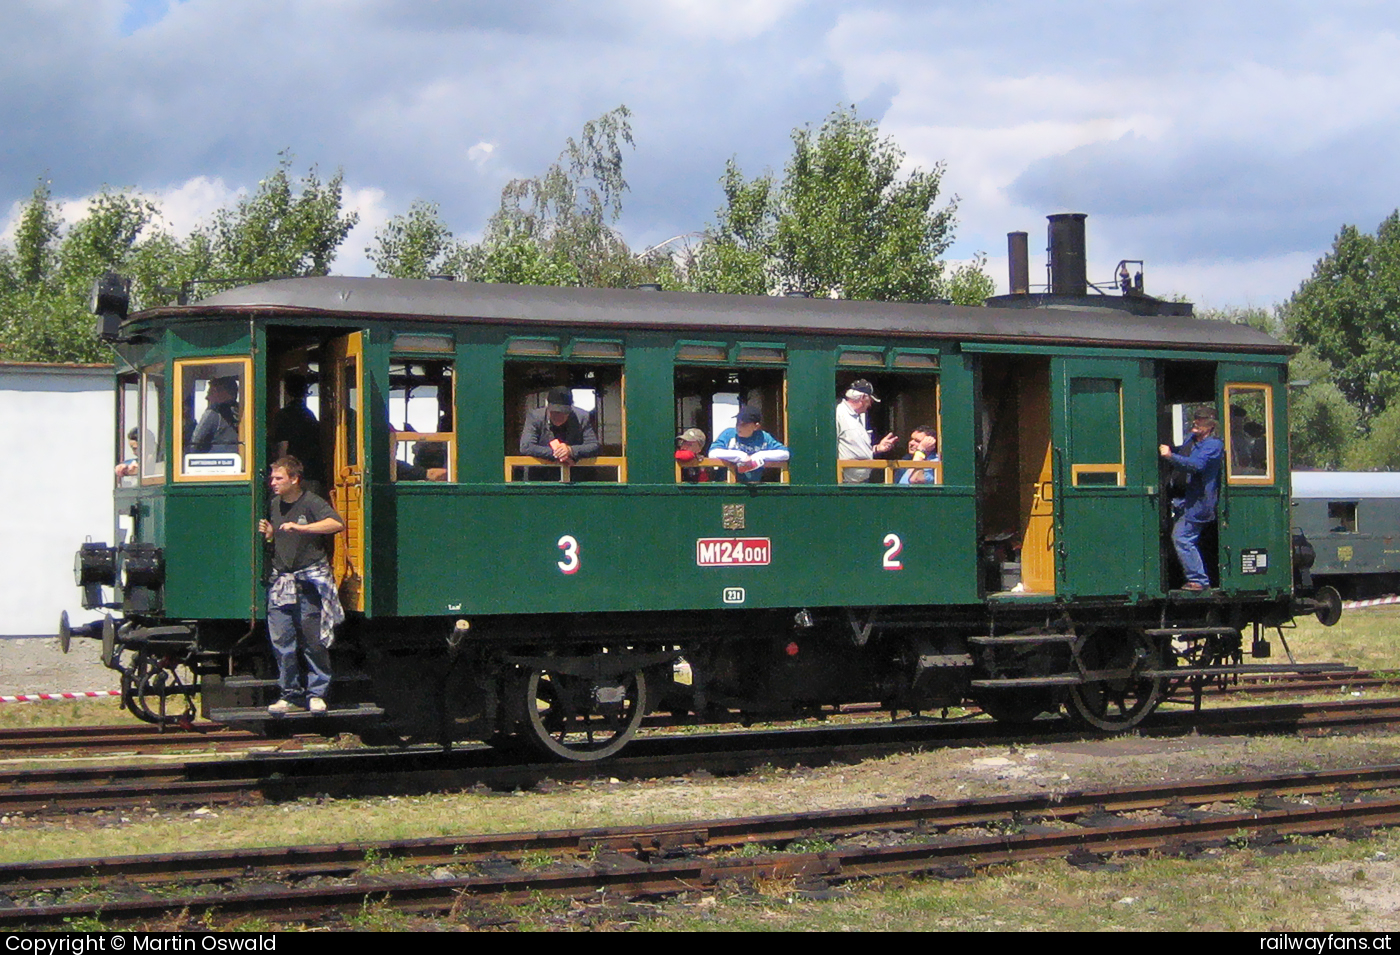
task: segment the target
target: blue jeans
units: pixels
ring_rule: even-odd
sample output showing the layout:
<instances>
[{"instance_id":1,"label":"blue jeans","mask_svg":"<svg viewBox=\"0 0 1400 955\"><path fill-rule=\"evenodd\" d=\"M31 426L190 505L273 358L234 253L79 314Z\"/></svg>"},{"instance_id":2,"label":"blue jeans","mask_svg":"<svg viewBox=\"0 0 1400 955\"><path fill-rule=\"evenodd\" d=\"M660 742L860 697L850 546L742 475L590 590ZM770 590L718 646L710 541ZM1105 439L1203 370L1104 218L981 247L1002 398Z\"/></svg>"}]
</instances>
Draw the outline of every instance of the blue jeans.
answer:
<instances>
[{"instance_id":1,"label":"blue jeans","mask_svg":"<svg viewBox=\"0 0 1400 955\"><path fill-rule=\"evenodd\" d=\"M1172 532L1172 541L1188 583L1195 583L1207 588L1211 585L1198 544L1202 531L1211 521L1202 522L1193 519L1187 514L1183 514L1177 519Z\"/></svg>"},{"instance_id":2,"label":"blue jeans","mask_svg":"<svg viewBox=\"0 0 1400 955\"><path fill-rule=\"evenodd\" d=\"M302 705L308 697L327 698L331 680L330 653L320 640L321 599L314 587L298 581L296 605L282 607L268 606L268 626L271 644L278 665L281 699ZM304 656L306 666L304 680L301 661Z\"/></svg>"}]
</instances>

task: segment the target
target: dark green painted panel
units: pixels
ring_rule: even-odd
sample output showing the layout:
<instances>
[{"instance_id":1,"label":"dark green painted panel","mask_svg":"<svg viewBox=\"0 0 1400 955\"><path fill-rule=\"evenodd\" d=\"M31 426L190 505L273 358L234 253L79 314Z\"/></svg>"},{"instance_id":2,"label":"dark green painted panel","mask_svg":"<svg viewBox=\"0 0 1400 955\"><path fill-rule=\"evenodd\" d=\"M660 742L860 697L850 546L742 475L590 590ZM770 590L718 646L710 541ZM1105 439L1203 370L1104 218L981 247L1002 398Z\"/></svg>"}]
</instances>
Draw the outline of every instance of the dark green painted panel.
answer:
<instances>
[{"instance_id":1,"label":"dark green painted panel","mask_svg":"<svg viewBox=\"0 0 1400 955\"><path fill-rule=\"evenodd\" d=\"M667 335L639 334L628 337L624 370L626 397L625 418L629 484L674 484L676 440L673 363L674 337Z\"/></svg>"},{"instance_id":2,"label":"dark green painted panel","mask_svg":"<svg viewBox=\"0 0 1400 955\"><path fill-rule=\"evenodd\" d=\"M171 617L247 618L255 607L260 613L265 593L258 581L262 552L262 537L256 533L256 521L248 488L220 487L167 495L164 504L164 548L167 572L166 589L166 612Z\"/></svg>"},{"instance_id":3,"label":"dark green painted panel","mask_svg":"<svg viewBox=\"0 0 1400 955\"><path fill-rule=\"evenodd\" d=\"M1055 452L1057 593L1068 597L1160 593L1160 532L1158 519L1155 367L1152 362L1129 359L1060 358L1052 364L1052 429ZM1072 464L1120 464L1124 465L1124 486L1108 485L1072 481ZM1105 479L1097 474L1087 480Z\"/></svg>"},{"instance_id":4,"label":"dark green painted panel","mask_svg":"<svg viewBox=\"0 0 1400 955\"><path fill-rule=\"evenodd\" d=\"M726 588L744 588L743 607L766 607L964 602L976 601L974 501L970 493L885 490L881 493L801 492L796 489L764 488L751 493L710 488L678 488L583 490L532 489L530 493L430 493L381 487L374 493L395 496L396 575L391 583L381 577L376 586L397 589L397 612L407 614L556 612L725 607ZM767 538L772 546L767 566L697 567L698 539ZM740 531L723 528L723 505L743 504L745 527ZM566 574L570 550L566 535L577 541L577 571ZM884 567L887 555L899 568Z\"/></svg>"}]
</instances>

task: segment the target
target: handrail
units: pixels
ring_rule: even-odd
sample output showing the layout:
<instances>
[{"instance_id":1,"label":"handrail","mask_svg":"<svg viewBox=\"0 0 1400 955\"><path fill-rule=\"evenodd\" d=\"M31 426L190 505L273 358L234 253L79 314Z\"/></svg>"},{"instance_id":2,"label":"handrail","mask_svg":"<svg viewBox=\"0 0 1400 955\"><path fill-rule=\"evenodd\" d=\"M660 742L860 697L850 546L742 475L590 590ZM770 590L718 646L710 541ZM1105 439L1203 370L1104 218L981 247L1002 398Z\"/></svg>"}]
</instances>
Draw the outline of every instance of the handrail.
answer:
<instances>
[{"instance_id":1,"label":"handrail","mask_svg":"<svg viewBox=\"0 0 1400 955\"><path fill-rule=\"evenodd\" d=\"M676 483L682 483L682 469L697 468L724 468L726 476L726 483L739 483L736 470L727 462L719 459L705 458L698 461L687 463L676 462ZM784 484L790 483L790 477L787 462L772 462L764 465L764 469L773 468L780 470L780 482Z\"/></svg>"},{"instance_id":2,"label":"handrail","mask_svg":"<svg viewBox=\"0 0 1400 955\"><path fill-rule=\"evenodd\" d=\"M934 485L941 485L943 481L942 461L937 459L920 461L880 459L843 459L837 461L837 475L838 483L843 483L844 472L849 468L895 472L904 469L925 469L934 471ZM889 484L897 483L897 475L892 472L884 483Z\"/></svg>"},{"instance_id":3,"label":"handrail","mask_svg":"<svg viewBox=\"0 0 1400 955\"><path fill-rule=\"evenodd\" d=\"M429 433L409 431L400 431L390 430L390 481L398 481L398 467L400 460L396 454L399 443L410 441L427 441L443 443L447 446L446 461L446 475L440 479L451 483L455 469L455 447L456 441L454 432L435 432Z\"/></svg>"},{"instance_id":4,"label":"handrail","mask_svg":"<svg viewBox=\"0 0 1400 955\"><path fill-rule=\"evenodd\" d=\"M565 465L553 459L521 455L507 455L504 459L504 477L506 482L514 482L513 469L517 467L548 467L561 469L561 483L571 483L571 471L573 467L615 467L617 471L616 483L627 483L627 460L625 456L604 456L582 459L572 465Z\"/></svg>"}]
</instances>

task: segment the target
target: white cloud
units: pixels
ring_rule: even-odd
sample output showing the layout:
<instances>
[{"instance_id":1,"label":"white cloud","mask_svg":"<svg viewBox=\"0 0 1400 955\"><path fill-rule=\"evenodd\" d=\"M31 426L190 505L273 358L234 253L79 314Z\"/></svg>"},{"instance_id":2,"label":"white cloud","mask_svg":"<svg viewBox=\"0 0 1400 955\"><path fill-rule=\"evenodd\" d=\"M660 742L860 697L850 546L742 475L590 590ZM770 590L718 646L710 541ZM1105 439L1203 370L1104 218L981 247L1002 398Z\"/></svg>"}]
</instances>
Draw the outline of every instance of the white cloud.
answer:
<instances>
[{"instance_id":1,"label":"white cloud","mask_svg":"<svg viewBox=\"0 0 1400 955\"><path fill-rule=\"evenodd\" d=\"M346 188L343 193L343 212L359 212L359 220L340 247L331 269L335 274L368 276L374 273L374 267L364 250L372 246L374 236L393 215L387 205L385 191L377 187Z\"/></svg>"}]
</instances>

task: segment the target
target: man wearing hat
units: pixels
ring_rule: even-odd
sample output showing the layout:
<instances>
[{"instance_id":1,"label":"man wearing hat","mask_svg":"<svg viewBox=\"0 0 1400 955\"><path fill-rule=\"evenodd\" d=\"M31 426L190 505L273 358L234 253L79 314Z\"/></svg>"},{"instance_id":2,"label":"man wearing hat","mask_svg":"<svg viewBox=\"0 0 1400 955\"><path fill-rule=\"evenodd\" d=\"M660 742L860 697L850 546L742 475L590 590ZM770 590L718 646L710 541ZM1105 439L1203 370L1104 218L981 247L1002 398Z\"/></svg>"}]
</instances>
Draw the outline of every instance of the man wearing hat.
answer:
<instances>
[{"instance_id":1,"label":"man wearing hat","mask_svg":"<svg viewBox=\"0 0 1400 955\"><path fill-rule=\"evenodd\" d=\"M1166 443L1159 446L1160 456L1189 473L1184 498L1173 499L1173 513L1177 515L1172 533L1172 541L1185 575L1184 591L1202 591L1212 586L1198 544L1202 531L1206 525L1215 522L1224 449L1223 443L1216 435L1218 424L1212 408L1203 406L1195 410L1190 436L1182 446L1174 450Z\"/></svg>"},{"instance_id":2,"label":"man wearing hat","mask_svg":"<svg viewBox=\"0 0 1400 955\"><path fill-rule=\"evenodd\" d=\"M520 454L555 460L562 465L570 466L585 458L597 457L601 446L588 412L573 406L572 394L567 387L556 387L549 390L547 406L528 411L520 440Z\"/></svg>"},{"instance_id":3,"label":"man wearing hat","mask_svg":"<svg viewBox=\"0 0 1400 955\"><path fill-rule=\"evenodd\" d=\"M888 453L898 442L898 436L890 432L874 446L861 416L880 400L874 395L873 386L868 380L858 379L850 384L843 400L836 405L836 423L838 439L838 460L872 460L878 455ZM842 473L842 483L863 483L869 480L871 469L857 468L846 468Z\"/></svg>"},{"instance_id":4,"label":"man wearing hat","mask_svg":"<svg viewBox=\"0 0 1400 955\"><path fill-rule=\"evenodd\" d=\"M726 429L717 436L711 447L709 457L724 461L733 468L740 483L757 483L762 481L765 465L789 460L790 450L770 434L760 428L762 418L758 408L746 405L739 410L734 427Z\"/></svg>"}]
</instances>

